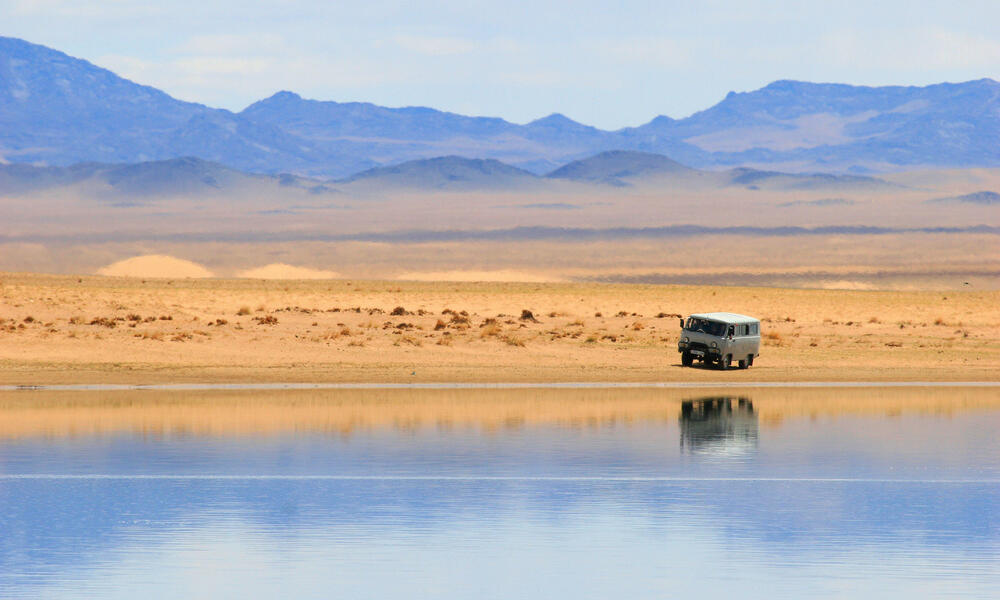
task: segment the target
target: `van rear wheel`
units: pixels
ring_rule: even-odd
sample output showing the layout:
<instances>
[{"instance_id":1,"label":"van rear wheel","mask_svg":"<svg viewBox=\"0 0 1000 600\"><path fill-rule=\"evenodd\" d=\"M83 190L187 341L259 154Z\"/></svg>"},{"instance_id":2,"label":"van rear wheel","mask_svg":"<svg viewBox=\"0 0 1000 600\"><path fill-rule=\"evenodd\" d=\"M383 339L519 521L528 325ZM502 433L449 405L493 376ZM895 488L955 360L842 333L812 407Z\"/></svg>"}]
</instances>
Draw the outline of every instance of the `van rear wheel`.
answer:
<instances>
[{"instance_id":1,"label":"van rear wheel","mask_svg":"<svg viewBox=\"0 0 1000 600\"><path fill-rule=\"evenodd\" d=\"M727 370L731 367L732 355L726 355L720 358L719 363L719 368L722 370Z\"/></svg>"},{"instance_id":2,"label":"van rear wheel","mask_svg":"<svg viewBox=\"0 0 1000 600\"><path fill-rule=\"evenodd\" d=\"M738 365L739 369L745 369L749 366L746 359L742 359L738 361Z\"/></svg>"}]
</instances>

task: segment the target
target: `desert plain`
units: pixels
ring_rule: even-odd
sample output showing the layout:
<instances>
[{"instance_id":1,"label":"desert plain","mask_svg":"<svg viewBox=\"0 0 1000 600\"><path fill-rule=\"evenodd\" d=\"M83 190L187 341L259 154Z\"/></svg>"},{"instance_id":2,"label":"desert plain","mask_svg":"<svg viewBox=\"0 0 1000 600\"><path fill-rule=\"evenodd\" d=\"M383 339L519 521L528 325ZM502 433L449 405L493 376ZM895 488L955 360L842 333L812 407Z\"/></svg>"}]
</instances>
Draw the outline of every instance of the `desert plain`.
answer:
<instances>
[{"instance_id":1,"label":"desert plain","mask_svg":"<svg viewBox=\"0 0 1000 600\"><path fill-rule=\"evenodd\" d=\"M350 279L275 279L155 278L1 273L0 278L0 385L101 383L256 382L648 382L745 383L787 381L996 381L1000 360L1000 292L993 290L938 290L797 289L766 287L617 284L590 282L435 282ZM715 310L748 313L762 319L763 339L759 360L749 369L725 371L681 367L676 347L679 315Z\"/></svg>"},{"instance_id":2,"label":"desert plain","mask_svg":"<svg viewBox=\"0 0 1000 600\"><path fill-rule=\"evenodd\" d=\"M631 154L585 160L591 179L570 181L535 178L504 186L483 174L456 182L434 162L417 164L419 178L402 182L389 178L289 187L279 178L235 174L218 165L200 164L220 182L237 182L190 192L128 187L97 180L9 194L0 231L0 384L17 385L56 383L288 382L555 382L996 381L1000 362L1000 239L996 225L1000 169L910 171L866 178L817 174L689 170L661 157ZM764 336L760 357L750 370L725 372L679 366L678 316L709 311L739 312L762 319ZM597 178L624 160L669 162L661 171L612 183ZM169 161L145 166L166 182L188 181L176 163Z\"/></svg>"}]
</instances>

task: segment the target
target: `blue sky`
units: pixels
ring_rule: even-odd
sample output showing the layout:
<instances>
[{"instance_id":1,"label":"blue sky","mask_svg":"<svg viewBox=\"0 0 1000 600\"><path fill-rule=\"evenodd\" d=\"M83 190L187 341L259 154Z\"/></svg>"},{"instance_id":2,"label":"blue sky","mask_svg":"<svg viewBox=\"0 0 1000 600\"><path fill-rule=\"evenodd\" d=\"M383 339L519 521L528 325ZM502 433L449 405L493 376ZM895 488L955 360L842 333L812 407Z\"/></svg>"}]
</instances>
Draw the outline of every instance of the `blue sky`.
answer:
<instances>
[{"instance_id":1,"label":"blue sky","mask_svg":"<svg viewBox=\"0 0 1000 600\"><path fill-rule=\"evenodd\" d=\"M140 2L136 1L0 0L0 34L28 39L94 62L140 83L156 86L179 98L235 110L284 88L308 97L341 101L369 101L388 106L423 105L468 114L499 116L521 123L558 111L584 123L610 129L644 123L661 113L678 119L716 103L729 91L750 91L779 78L872 85L899 84L914 85L1000 76L1000 1L931 2L884 0L880 2L635 1L607 2L445 1L415 3L372 0L352 4L306 0Z\"/></svg>"}]
</instances>

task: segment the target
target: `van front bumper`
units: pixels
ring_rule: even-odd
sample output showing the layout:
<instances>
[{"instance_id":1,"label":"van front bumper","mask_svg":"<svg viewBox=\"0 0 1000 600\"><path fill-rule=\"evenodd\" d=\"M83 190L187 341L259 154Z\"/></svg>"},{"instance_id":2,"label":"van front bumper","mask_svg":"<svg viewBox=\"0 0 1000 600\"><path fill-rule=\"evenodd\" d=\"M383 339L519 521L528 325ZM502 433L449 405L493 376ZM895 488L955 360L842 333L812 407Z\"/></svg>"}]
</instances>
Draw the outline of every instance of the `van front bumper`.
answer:
<instances>
[{"instance_id":1,"label":"van front bumper","mask_svg":"<svg viewBox=\"0 0 1000 600\"><path fill-rule=\"evenodd\" d=\"M700 343L692 343L678 342L678 352L683 353L688 352L694 356L703 357L716 357L720 355L720 349L717 347L710 347Z\"/></svg>"}]
</instances>

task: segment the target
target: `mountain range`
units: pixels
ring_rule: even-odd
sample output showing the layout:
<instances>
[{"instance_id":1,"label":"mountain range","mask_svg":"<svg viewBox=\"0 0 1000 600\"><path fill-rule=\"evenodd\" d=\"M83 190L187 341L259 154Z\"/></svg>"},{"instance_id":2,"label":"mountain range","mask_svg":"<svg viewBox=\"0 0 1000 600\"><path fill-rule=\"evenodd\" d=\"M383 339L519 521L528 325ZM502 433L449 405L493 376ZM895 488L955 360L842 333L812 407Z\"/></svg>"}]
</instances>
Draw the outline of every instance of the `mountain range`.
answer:
<instances>
[{"instance_id":1,"label":"mountain range","mask_svg":"<svg viewBox=\"0 0 1000 600\"><path fill-rule=\"evenodd\" d=\"M660 169L673 160L698 169L720 170L742 166L796 172L869 173L917 168L1000 167L1000 83L990 79L916 87L874 87L782 81L748 93L731 93L714 106L683 119L660 116L641 126L606 132L556 114L521 125L498 118L465 116L423 107L388 108L366 103L309 100L284 90L237 113L178 100L155 88L134 83L81 59L18 39L0 37L0 162L63 166L79 163L111 164L153 162L193 157L241 171L331 179L378 177L413 178L400 163L453 156L483 161L467 167L515 179L556 172L568 163L607 151L638 151L645 154L622 154L606 173L592 175L612 186L624 180L618 175ZM620 161L641 157L643 162L628 165Z\"/></svg>"},{"instance_id":2,"label":"mountain range","mask_svg":"<svg viewBox=\"0 0 1000 600\"><path fill-rule=\"evenodd\" d=\"M493 159L473 159L451 156L412 160L386 167L376 167L339 180L329 181L306 178L286 173L274 175L245 173L218 163L191 157L121 164L81 163L68 166L39 166L20 163L0 164L0 196L28 195L34 192L62 189L105 201L140 201L144 198L209 196L221 194L287 191L300 190L313 195L346 193L356 196L395 190L434 191L558 191L560 183L589 187L647 188L653 186L690 189L692 185L704 187L783 190L884 191L900 187L875 177L841 174L807 173L785 173L744 168L710 171L689 168L661 155L632 151L608 151L561 166L546 175L538 175Z\"/></svg>"}]
</instances>

